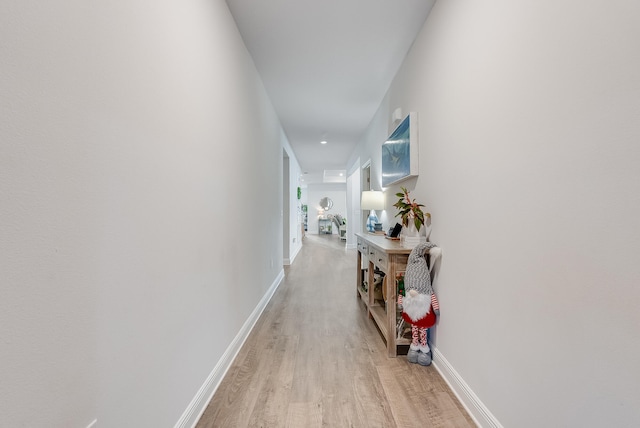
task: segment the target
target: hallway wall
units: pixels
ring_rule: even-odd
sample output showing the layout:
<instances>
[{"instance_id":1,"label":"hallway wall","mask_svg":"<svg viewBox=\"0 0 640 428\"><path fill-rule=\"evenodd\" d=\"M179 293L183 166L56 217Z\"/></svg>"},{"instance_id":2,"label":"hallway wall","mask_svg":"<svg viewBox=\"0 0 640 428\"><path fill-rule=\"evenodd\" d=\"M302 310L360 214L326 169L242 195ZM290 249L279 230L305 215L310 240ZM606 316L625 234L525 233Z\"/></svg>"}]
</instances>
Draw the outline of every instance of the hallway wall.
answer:
<instances>
[{"instance_id":1,"label":"hallway wall","mask_svg":"<svg viewBox=\"0 0 640 428\"><path fill-rule=\"evenodd\" d=\"M640 209L640 121L640 56L638 52L640 5L632 0L618 0L602 4L566 0L550 3L530 1L470 1L450 0L437 2L352 159L372 157L372 172L379 174L380 148L390 129L391 113L399 106L405 114L415 110L419 113L420 153L420 176L387 189L387 218L394 218L393 195L403 184L434 215L431 239L443 249L440 271L435 283L442 310L435 337L437 363L484 426L529 427L556 426L575 427L640 426L640 375L635 356L640 355L639 268L640 229L637 225L637 213Z\"/></svg>"},{"instance_id":2,"label":"hallway wall","mask_svg":"<svg viewBox=\"0 0 640 428\"><path fill-rule=\"evenodd\" d=\"M97 418L99 427L174 426L267 291L277 283L282 271L282 146L286 142L282 129L224 1L147 1L107 2L7 0L0 5L0 219L0 338L0 426L59 427L86 427ZM263 223L254 227L258 209Z\"/></svg>"}]
</instances>

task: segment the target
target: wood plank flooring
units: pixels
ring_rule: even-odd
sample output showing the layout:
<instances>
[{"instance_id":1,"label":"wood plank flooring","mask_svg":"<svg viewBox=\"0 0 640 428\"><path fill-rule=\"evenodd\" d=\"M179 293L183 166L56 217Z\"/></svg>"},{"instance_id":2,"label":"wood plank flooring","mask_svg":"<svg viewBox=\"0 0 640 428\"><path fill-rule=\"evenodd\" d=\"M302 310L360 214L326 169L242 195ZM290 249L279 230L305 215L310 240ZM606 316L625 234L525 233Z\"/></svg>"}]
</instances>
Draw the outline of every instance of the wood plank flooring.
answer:
<instances>
[{"instance_id":1,"label":"wood plank flooring","mask_svg":"<svg viewBox=\"0 0 640 428\"><path fill-rule=\"evenodd\" d=\"M344 242L335 235L306 235L303 247L291 266L285 268L285 277L217 390L196 428L226 427L304 428L327 427L381 428L438 427L476 427L434 368L407 363L406 357L387 358L383 340L356 297L355 284L356 250L346 250Z\"/></svg>"}]
</instances>

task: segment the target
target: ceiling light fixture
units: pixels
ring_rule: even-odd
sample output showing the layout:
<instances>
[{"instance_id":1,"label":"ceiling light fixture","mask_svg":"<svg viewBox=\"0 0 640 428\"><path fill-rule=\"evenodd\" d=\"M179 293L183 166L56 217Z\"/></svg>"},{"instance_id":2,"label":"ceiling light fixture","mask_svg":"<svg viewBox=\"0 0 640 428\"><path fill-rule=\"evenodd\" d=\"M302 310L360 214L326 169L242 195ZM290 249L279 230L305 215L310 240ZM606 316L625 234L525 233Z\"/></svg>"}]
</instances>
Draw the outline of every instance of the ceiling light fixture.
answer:
<instances>
[{"instance_id":1,"label":"ceiling light fixture","mask_svg":"<svg viewBox=\"0 0 640 428\"><path fill-rule=\"evenodd\" d=\"M324 140L319 143L324 145L328 143L326 142L328 141Z\"/></svg>"}]
</instances>

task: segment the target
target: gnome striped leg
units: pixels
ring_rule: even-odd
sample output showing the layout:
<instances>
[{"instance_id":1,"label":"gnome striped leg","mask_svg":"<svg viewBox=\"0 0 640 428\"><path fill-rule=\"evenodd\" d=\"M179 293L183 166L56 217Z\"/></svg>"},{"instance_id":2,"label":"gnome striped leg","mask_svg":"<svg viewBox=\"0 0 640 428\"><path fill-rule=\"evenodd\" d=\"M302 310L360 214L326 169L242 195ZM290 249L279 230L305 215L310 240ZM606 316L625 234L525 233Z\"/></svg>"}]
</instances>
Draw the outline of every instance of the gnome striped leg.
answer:
<instances>
[{"instance_id":1,"label":"gnome striped leg","mask_svg":"<svg viewBox=\"0 0 640 428\"><path fill-rule=\"evenodd\" d=\"M430 349L427 343L427 328L421 327L419 332L420 338L420 350L418 354L417 363L423 366L427 366L431 364L432 359Z\"/></svg>"},{"instance_id":2,"label":"gnome striped leg","mask_svg":"<svg viewBox=\"0 0 640 428\"><path fill-rule=\"evenodd\" d=\"M412 324L412 342L411 347L417 350L420 349L421 343L421 339L420 328L417 326Z\"/></svg>"},{"instance_id":3,"label":"gnome striped leg","mask_svg":"<svg viewBox=\"0 0 640 428\"><path fill-rule=\"evenodd\" d=\"M427 329L425 328L421 328L419 329L420 341L420 345L422 349L427 348L428 350L427 339ZM428 351L429 350L425 351L428 352Z\"/></svg>"}]
</instances>

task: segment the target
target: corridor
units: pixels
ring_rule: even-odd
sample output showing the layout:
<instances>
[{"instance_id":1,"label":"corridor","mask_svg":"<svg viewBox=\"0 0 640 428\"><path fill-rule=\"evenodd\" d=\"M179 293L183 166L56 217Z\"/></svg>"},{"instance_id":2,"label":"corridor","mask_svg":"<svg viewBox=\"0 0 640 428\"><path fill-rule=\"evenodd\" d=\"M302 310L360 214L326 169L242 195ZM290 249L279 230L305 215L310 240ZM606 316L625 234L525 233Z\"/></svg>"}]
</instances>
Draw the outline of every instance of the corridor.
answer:
<instances>
[{"instance_id":1,"label":"corridor","mask_svg":"<svg viewBox=\"0 0 640 428\"><path fill-rule=\"evenodd\" d=\"M294 428L341 427L471 427L475 426L433 366L425 367L407 363L405 356L394 359L387 358L384 344L378 331L366 316L356 297L355 284L356 250L345 250L344 242L335 235L306 235L303 247L292 265L285 269L285 278L253 330L199 422L198 428L225 427L290 427Z\"/></svg>"}]
</instances>

